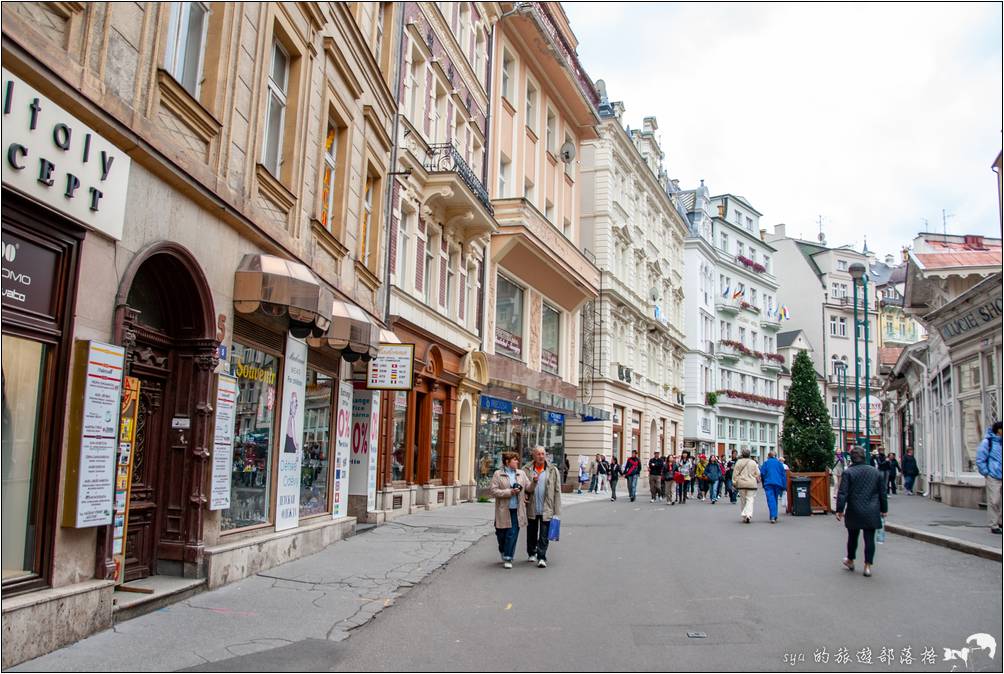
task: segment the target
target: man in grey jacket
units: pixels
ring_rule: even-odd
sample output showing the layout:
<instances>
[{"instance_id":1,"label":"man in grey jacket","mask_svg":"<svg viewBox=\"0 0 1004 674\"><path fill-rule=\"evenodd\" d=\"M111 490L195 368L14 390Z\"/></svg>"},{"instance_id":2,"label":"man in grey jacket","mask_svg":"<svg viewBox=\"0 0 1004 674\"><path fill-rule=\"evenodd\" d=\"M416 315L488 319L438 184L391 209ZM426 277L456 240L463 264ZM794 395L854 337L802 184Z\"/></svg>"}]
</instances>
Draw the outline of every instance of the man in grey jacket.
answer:
<instances>
[{"instance_id":1,"label":"man in grey jacket","mask_svg":"<svg viewBox=\"0 0 1004 674\"><path fill-rule=\"evenodd\" d=\"M555 466L547 462L544 447L536 446L532 453L533 461L524 466L524 471L530 480L530 486L526 491L527 531L527 545L528 561L537 564L538 568L545 568L549 541L550 520L560 517L561 499L561 486L559 472Z\"/></svg>"}]
</instances>

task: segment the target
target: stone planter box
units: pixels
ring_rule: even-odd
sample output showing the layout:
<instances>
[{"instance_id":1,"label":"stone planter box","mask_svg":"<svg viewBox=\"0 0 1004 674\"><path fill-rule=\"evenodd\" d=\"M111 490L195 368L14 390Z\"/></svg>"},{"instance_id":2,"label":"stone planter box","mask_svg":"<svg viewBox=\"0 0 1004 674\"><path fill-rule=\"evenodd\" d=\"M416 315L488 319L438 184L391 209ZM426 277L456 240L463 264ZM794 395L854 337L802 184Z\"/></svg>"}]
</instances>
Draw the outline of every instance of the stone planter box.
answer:
<instances>
[{"instance_id":1,"label":"stone planter box","mask_svg":"<svg viewBox=\"0 0 1004 674\"><path fill-rule=\"evenodd\" d=\"M792 477L802 477L811 479L810 490L810 498L811 510L813 514L827 514L832 512L830 489L830 470L819 472L799 472L789 471L788 475L786 507L786 513L791 515L793 507L793 498Z\"/></svg>"}]
</instances>

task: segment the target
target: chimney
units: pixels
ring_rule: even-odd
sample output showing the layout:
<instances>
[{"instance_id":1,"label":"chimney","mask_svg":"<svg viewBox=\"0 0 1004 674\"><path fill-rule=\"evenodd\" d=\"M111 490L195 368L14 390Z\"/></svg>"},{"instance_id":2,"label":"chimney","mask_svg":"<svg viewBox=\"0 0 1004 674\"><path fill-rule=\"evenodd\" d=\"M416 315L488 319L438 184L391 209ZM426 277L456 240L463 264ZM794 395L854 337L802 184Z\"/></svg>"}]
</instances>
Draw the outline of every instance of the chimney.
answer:
<instances>
[{"instance_id":1,"label":"chimney","mask_svg":"<svg viewBox=\"0 0 1004 674\"><path fill-rule=\"evenodd\" d=\"M901 251L901 258L903 262L907 262L909 257L909 248L904 246Z\"/></svg>"},{"instance_id":2,"label":"chimney","mask_svg":"<svg viewBox=\"0 0 1004 674\"><path fill-rule=\"evenodd\" d=\"M783 223L777 223L774 228L774 233L775 237L782 238L786 238L786 225Z\"/></svg>"},{"instance_id":3,"label":"chimney","mask_svg":"<svg viewBox=\"0 0 1004 674\"><path fill-rule=\"evenodd\" d=\"M718 204L718 217L725 219L725 205L723 204Z\"/></svg>"},{"instance_id":4,"label":"chimney","mask_svg":"<svg viewBox=\"0 0 1004 674\"><path fill-rule=\"evenodd\" d=\"M965 235L964 242L966 246L973 250L985 250L985 248L983 237L979 235Z\"/></svg>"},{"instance_id":5,"label":"chimney","mask_svg":"<svg viewBox=\"0 0 1004 674\"><path fill-rule=\"evenodd\" d=\"M760 238L762 241L766 241L767 229L765 228L761 228L760 231Z\"/></svg>"},{"instance_id":6,"label":"chimney","mask_svg":"<svg viewBox=\"0 0 1004 674\"><path fill-rule=\"evenodd\" d=\"M654 133L658 128L658 124L655 116L651 116L643 118L643 131L647 133Z\"/></svg>"}]
</instances>

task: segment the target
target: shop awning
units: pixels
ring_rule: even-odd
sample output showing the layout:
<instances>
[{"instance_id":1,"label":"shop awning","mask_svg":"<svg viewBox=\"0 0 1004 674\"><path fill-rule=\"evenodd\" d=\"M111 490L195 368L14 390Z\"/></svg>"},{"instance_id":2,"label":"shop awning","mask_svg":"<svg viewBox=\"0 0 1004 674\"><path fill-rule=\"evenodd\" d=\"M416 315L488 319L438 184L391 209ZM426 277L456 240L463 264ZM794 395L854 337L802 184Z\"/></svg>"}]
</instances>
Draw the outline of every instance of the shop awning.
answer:
<instances>
[{"instance_id":1,"label":"shop awning","mask_svg":"<svg viewBox=\"0 0 1004 674\"><path fill-rule=\"evenodd\" d=\"M330 328L333 294L324 287L305 265L276 256L260 254L245 254L235 274L234 285L234 307L237 312L249 314L260 311L266 315L276 317L289 315L291 335L302 338L311 335L322 335Z\"/></svg>"},{"instance_id":2,"label":"shop awning","mask_svg":"<svg viewBox=\"0 0 1004 674\"><path fill-rule=\"evenodd\" d=\"M320 338L308 340L311 346L325 346L341 352L343 358L350 362L362 357L365 361L376 356L378 345L387 331L382 329L362 308L350 302L333 299L331 303L331 323L327 331Z\"/></svg>"}]
</instances>

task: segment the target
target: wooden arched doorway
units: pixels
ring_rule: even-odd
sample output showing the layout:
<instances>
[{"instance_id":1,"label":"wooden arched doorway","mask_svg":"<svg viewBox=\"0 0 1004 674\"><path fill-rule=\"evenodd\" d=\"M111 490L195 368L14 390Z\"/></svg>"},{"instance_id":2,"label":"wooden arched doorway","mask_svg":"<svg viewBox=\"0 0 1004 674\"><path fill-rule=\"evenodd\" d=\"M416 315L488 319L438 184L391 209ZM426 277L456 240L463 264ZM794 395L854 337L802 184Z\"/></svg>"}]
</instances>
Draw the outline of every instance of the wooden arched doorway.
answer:
<instances>
[{"instance_id":1,"label":"wooden arched doorway","mask_svg":"<svg viewBox=\"0 0 1004 674\"><path fill-rule=\"evenodd\" d=\"M141 380L140 405L135 438L133 476L125 551L125 581L129 581L157 574L200 576L203 552L202 515L206 500L205 487L211 443L211 395L213 372L218 361L212 296L198 263L185 247L167 242L152 246L135 257L120 285L116 311L116 338L126 350L126 373Z\"/></svg>"}]
</instances>

